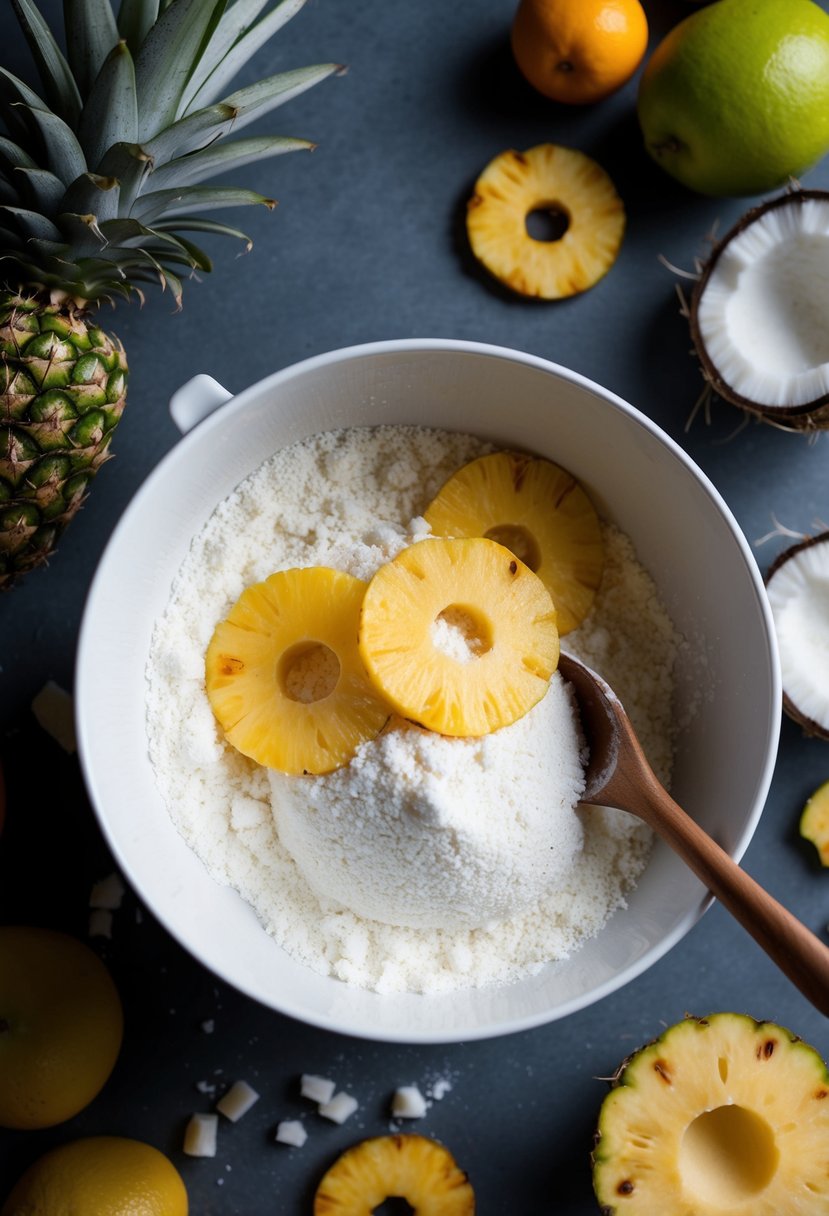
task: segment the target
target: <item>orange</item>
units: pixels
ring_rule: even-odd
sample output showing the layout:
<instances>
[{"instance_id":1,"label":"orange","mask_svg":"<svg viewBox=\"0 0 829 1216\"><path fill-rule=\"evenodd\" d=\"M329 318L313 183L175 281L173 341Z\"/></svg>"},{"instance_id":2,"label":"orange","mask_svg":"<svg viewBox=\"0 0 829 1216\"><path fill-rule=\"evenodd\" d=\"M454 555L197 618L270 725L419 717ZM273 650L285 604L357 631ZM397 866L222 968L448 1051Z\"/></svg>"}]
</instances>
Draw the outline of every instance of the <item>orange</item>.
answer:
<instances>
[{"instance_id":1,"label":"orange","mask_svg":"<svg viewBox=\"0 0 829 1216\"><path fill-rule=\"evenodd\" d=\"M549 99L570 104L584 104L602 100L624 84L633 74L644 56L648 37L647 19L639 0L521 0L512 26L512 49L518 67L531 85Z\"/></svg>"},{"instance_id":2,"label":"orange","mask_svg":"<svg viewBox=\"0 0 829 1216\"><path fill-rule=\"evenodd\" d=\"M118 992L104 964L87 945L63 933L39 928L1 927L0 932L0 1127L30 1129L52 1126L74 1116L96 1096L111 1073L121 1045L123 1020Z\"/></svg>"},{"instance_id":3,"label":"orange","mask_svg":"<svg viewBox=\"0 0 829 1216\"><path fill-rule=\"evenodd\" d=\"M140 1141L118 1137L102 1136L76 1140L47 1153L36 1161L18 1181L2 1208L0 1216L154 1216L188 1216L188 1196L181 1176L169 1160L158 1150Z\"/></svg>"}]
</instances>

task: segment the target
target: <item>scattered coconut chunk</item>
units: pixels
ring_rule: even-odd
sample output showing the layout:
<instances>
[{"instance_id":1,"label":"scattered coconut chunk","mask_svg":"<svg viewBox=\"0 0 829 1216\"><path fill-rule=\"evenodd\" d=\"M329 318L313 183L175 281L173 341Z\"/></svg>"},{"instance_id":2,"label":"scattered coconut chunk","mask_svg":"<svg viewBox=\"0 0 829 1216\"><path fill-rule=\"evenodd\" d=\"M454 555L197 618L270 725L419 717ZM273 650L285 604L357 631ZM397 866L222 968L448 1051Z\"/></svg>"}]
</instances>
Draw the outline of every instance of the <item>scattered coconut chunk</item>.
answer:
<instances>
[{"instance_id":1,"label":"scattered coconut chunk","mask_svg":"<svg viewBox=\"0 0 829 1216\"><path fill-rule=\"evenodd\" d=\"M88 935L91 937L103 937L111 940L112 934L113 916L111 911L103 908L96 908L90 913L88 925Z\"/></svg>"},{"instance_id":2,"label":"scattered coconut chunk","mask_svg":"<svg viewBox=\"0 0 829 1216\"><path fill-rule=\"evenodd\" d=\"M216 1092L217 1086L214 1084L206 1080L199 1080L195 1085L196 1090L204 1094L212 1096Z\"/></svg>"},{"instance_id":3,"label":"scattered coconut chunk","mask_svg":"<svg viewBox=\"0 0 829 1216\"><path fill-rule=\"evenodd\" d=\"M215 1021L213 1018L202 1021L201 1026L201 1030L206 1034L213 1034L215 1027Z\"/></svg>"},{"instance_id":4,"label":"scattered coconut chunk","mask_svg":"<svg viewBox=\"0 0 829 1216\"><path fill-rule=\"evenodd\" d=\"M216 1104L216 1110L234 1123L240 1120L258 1100L260 1096L248 1083L242 1080L234 1082L230 1088Z\"/></svg>"},{"instance_id":5,"label":"scattered coconut chunk","mask_svg":"<svg viewBox=\"0 0 829 1216\"><path fill-rule=\"evenodd\" d=\"M185 1130L183 1146L183 1151L186 1155L194 1157L209 1158L215 1157L217 1148L218 1116L210 1113L194 1113L191 1117Z\"/></svg>"},{"instance_id":6,"label":"scattered coconut chunk","mask_svg":"<svg viewBox=\"0 0 829 1216\"><path fill-rule=\"evenodd\" d=\"M31 702L31 708L38 723L68 754L76 753L76 741L73 702L69 693L54 681L49 680Z\"/></svg>"},{"instance_id":7,"label":"scattered coconut chunk","mask_svg":"<svg viewBox=\"0 0 829 1216\"><path fill-rule=\"evenodd\" d=\"M120 908L125 892L125 887L118 873L114 872L95 883L90 891L89 906L94 909L101 909L113 911Z\"/></svg>"},{"instance_id":8,"label":"scattered coconut chunk","mask_svg":"<svg viewBox=\"0 0 829 1216\"><path fill-rule=\"evenodd\" d=\"M301 1096L320 1104L328 1103L333 1097L336 1088L335 1081L312 1074L303 1074L301 1078Z\"/></svg>"},{"instance_id":9,"label":"scattered coconut chunk","mask_svg":"<svg viewBox=\"0 0 829 1216\"><path fill-rule=\"evenodd\" d=\"M786 549L773 563L767 575L766 586L779 647L785 710L802 726L807 733L829 738L829 572L829 532L823 532Z\"/></svg>"},{"instance_id":10,"label":"scattered coconut chunk","mask_svg":"<svg viewBox=\"0 0 829 1216\"><path fill-rule=\"evenodd\" d=\"M392 1114L394 1118L405 1119L415 1119L424 1117L427 1112L427 1101L416 1085L409 1085L400 1087L395 1091L392 1101Z\"/></svg>"},{"instance_id":11,"label":"scattered coconut chunk","mask_svg":"<svg viewBox=\"0 0 829 1216\"><path fill-rule=\"evenodd\" d=\"M299 1148L303 1146L308 1138L308 1134L302 1123L298 1120L284 1120L277 1125L275 1140L280 1143Z\"/></svg>"},{"instance_id":12,"label":"scattered coconut chunk","mask_svg":"<svg viewBox=\"0 0 829 1216\"><path fill-rule=\"evenodd\" d=\"M353 1096L341 1091L333 1096L330 1101L320 1104L318 1110L320 1115L338 1124L343 1124L358 1108L358 1102Z\"/></svg>"},{"instance_id":13,"label":"scattered coconut chunk","mask_svg":"<svg viewBox=\"0 0 829 1216\"><path fill-rule=\"evenodd\" d=\"M446 1094L452 1090L452 1081L448 1078L438 1078L433 1083L430 1090L430 1097L436 1101L440 1101L444 1098Z\"/></svg>"}]
</instances>

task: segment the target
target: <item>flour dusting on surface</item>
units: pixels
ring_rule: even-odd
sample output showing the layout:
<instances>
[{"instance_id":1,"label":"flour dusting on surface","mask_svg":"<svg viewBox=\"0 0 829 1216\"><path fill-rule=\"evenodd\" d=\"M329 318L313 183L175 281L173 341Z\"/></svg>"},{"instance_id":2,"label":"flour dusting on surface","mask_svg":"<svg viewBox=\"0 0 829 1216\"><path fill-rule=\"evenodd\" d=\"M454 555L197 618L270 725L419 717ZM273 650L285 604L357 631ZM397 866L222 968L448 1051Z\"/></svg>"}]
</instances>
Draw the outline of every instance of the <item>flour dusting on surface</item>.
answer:
<instances>
[{"instance_id":1,"label":"flour dusting on surface","mask_svg":"<svg viewBox=\"0 0 829 1216\"><path fill-rule=\"evenodd\" d=\"M379 739L363 746L350 766L326 777L296 778L271 773L230 748L216 725L204 688L204 655L213 630L245 588L282 568L329 565L365 580L404 547L430 534L420 515L452 472L492 448L472 436L410 427L379 427L322 433L277 453L221 503L190 547L154 633L147 670L149 746L159 789L176 827L218 882L237 888L281 947L314 970L381 992L434 992L513 980L566 957L601 929L646 865L651 833L625 813L594 808L570 809L580 790L579 739L566 687L556 675L545 698L517 723L481 740L446 739L395 720ZM679 639L627 536L605 524L606 566L594 610L580 628L563 638L563 646L600 672L624 703L652 765L664 783L670 779L672 670ZM359 915L337 900L324 864L314 873L320 842L340 837L349 806L366 832L386 825L392 802L410 837L389 831L385 887L395 891L397 925L372 919L387 909L369 880L378 852L362 851L347 892L363 891ZM411 867L417 816L433 819L435 857ZM418 887L435 868L439 877L427 891ZM546 790L552 809L548 821L540 813ZM286 840L303 863L304 875L285 846ZM461 789L457 773L475 774ZM454 858L440 841L454 841ZM349 824L346 840L358 840Z\"/></svg>"}]
</instances>

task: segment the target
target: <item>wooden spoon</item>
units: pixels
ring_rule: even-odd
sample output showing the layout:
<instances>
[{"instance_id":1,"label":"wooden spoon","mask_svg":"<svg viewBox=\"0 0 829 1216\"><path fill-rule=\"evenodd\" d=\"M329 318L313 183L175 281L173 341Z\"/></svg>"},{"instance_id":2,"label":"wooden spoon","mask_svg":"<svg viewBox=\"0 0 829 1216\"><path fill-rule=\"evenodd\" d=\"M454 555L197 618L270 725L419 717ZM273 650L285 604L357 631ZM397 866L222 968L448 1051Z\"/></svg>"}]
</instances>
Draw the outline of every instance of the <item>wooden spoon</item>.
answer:
<instances>
[{"instance_id":1,"label":"wooden spoon","mask_svg":"<svg viewBox=\"0 0 829 1216\"><path fill-rule=\"evenodd\" d=\"M829 948L757 883L670 797L650 768L624 708L609 686L592 669L562 652L558 666L563 678L573 686L590 755L582 802L625 810L639 817L670 845L796 986L824 1015L829 1016Z\"/></svg>"}]
</instances>

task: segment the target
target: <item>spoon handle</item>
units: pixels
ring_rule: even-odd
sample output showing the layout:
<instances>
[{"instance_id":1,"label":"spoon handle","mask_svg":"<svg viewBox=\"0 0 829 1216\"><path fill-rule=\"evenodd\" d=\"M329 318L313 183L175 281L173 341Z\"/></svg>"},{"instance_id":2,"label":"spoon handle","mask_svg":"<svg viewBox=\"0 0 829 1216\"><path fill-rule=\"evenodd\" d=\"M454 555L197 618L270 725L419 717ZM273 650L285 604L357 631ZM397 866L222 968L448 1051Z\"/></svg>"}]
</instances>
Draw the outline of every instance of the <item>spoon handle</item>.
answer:
<instances>
[{"instance_id":1,"label":"spoon handle","mask_svg":"<svg viewBox=\"0 0 829 1216\"><path fill-rule=\"evenodd\" d=\"M768 955L820 1012L829 1017L829 948L752 878L684 811L678 806L654 777L643 790L645 806L636 809L642 818L676 851L716 897L743 926Z\"/></svg>"}]
</instances>

